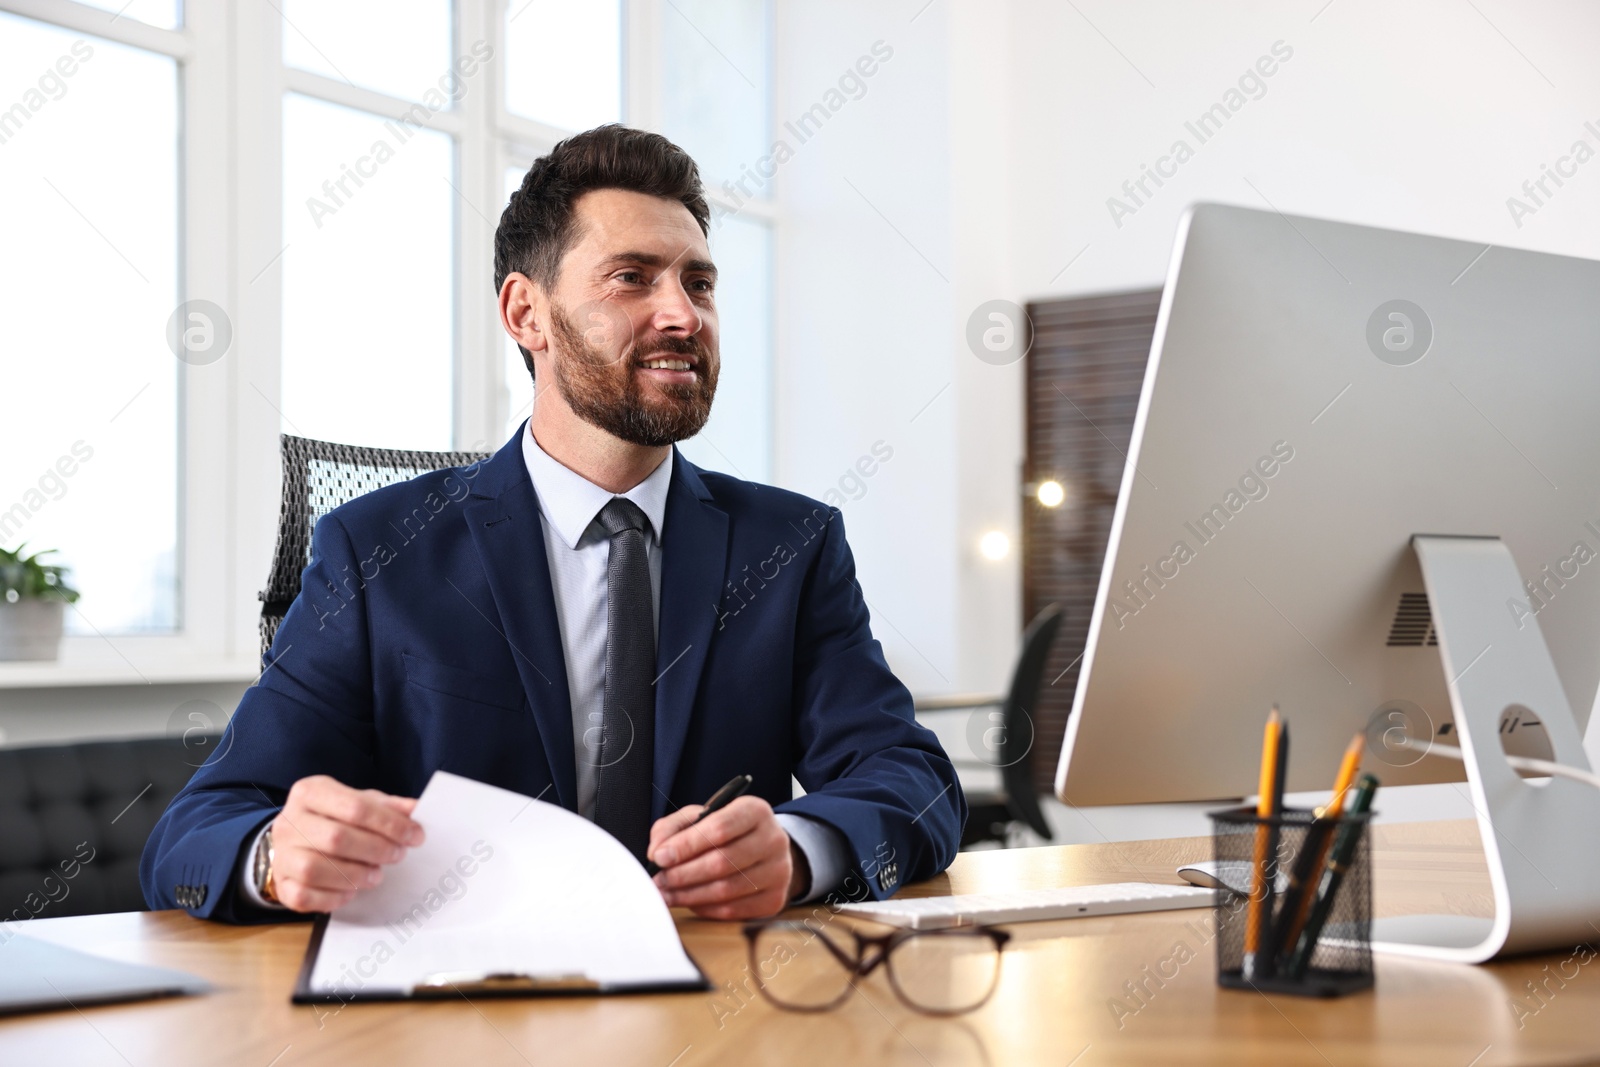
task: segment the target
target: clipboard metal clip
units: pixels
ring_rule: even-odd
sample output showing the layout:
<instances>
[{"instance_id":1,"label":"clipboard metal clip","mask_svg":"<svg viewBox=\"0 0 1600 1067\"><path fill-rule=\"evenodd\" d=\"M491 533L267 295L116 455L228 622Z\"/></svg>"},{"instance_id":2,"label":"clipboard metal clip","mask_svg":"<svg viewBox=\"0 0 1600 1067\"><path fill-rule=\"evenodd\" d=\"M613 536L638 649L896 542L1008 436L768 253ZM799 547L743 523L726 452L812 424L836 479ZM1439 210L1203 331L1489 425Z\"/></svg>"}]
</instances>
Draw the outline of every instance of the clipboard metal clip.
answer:
<instances>
[{"instance_id":1,"label":"clipboard metal clip","mask_svg":"<svg viewBox=\"0 0 1600 1067\"><path fill-rule=\"evenodd\" d=\"M600 983L582 974L533 975L516 972L502 972L488 973L465 971L431 973L409 989L411 996L453 995L457 993L528 993L574 991L600 991Z\"/></svg>"}]
</instances>

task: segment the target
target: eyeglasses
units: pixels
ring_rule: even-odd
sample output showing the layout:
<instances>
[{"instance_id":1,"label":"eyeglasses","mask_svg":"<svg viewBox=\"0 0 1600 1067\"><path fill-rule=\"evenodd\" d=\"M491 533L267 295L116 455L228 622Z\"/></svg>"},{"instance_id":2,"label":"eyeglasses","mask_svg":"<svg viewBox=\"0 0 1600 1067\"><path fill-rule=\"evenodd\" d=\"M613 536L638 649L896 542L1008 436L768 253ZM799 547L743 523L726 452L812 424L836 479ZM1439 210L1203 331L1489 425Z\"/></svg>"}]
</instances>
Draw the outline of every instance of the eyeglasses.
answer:
<instances>
[{"instance_id":1,"label":"eyeglasses","mask_svg":"<svg viewBox=\"0 0 1600 1067\"><path fill-rule=\"evenodd\" d=\"M978 926L919 931L901 929L882 936L868 936L853 928L842 930L804 922L773 920L745 925L744 934L748 942L751 973L757 977L759 991L776 1006L790 1011L823 1012L840 1006L854 990L856 982L884 964L895 993L908 1006L925 1014L945 1016L970 1012L988 1001L998 982L1001 953L1012 934L1001 930Z\"/></svg>"}]
</instances>

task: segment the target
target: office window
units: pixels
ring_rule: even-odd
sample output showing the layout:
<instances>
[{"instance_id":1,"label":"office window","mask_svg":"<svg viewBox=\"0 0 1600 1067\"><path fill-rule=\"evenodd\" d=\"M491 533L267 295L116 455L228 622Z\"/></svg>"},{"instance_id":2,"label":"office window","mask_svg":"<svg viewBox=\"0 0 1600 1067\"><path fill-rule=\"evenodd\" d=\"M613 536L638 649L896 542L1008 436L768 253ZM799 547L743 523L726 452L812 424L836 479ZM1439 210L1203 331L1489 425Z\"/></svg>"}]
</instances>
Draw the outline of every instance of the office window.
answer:
<instances>
[{"instance_id":1,"label":"office window","mask_svg":"<svg viewBox=\"0 0 1600 1067\"><path fill-rule=\"evenodd\" d=\"M450 0L388 0L377 6L370 0L279 0L283 16L283 61L287 65L406 100L422 101L437 111L450 106L450 94L457 90L449 75L452 61L452 14Z\"/></svg>"},{"instance_id":2,"label":"office window","mask_svg":"<svg viewBox=\"0 0 1600 1067\"><path fill-rule=\"evenodd\" d=\"M487 282L502 197L560 137L613 120L664 131L696 156L719 215L710 246L722 266L723 375L713 421L684 449L698 463L759 480L771 477L771 257L777 218L770 181L753 185L744 167L769 149L771 17L766 0L676 0L641 14L625 0L359 3L355 1L26 0L26 16L0 12L0 190L7 208L0 246L0 336L8 403L0 437L0 546L56 547L82 593L61 670L123 671L136 678L248 668L255 655L254 591L266 565L277 492L275 431L371 445L435 449L496 447L528 413L534 390L513 344L500 333ZM185 337L221 326L231 343L213 359L174 356L168 333ZM185 313L188 300L217 301L218 324ZM97 37L82 32L87 4Z\"/></svg>"},{"instance_id":3,"label":"office window","mask_svg":"<svg viewBox=\"0 0 1600 1067\"><path fill-rule=\"evenodd\" d=\"M452 448L454 319L453 146L448 136L291 93L284 100L284 203L282 413L285 432L347 443L436 450Z\"/></svg>"},{"instance_id":4,"label":"office window","mask_svg":"<svg viewBox=\"0 0 1600 1067\"><path fill-rule=\"evenodd\" d=\"M510 0L506 9L504 66L507 108L514 113L562 130L579 131L622 119L622 61L621 4L615 0L588 0L582 4L566 0Z\"/></svg>"},{"instance_id":5,"label":"office window","mask_svg":"<svg viewBox=\"0 0 1600 1067\"><path fill-rule=\"evenodd\" d=\"M175 28L181 25L181 4L176 0L78 0L89 6L112 12L120 18L134 19L152 25L165 28Z\"/></svg>"},{"instance_id":6,"label":"office window","mask_svg":"<svg viewBox=\"0 0 1600 1067\"><path fill-rule=\"evenodd\" d=\"M717 301L721 326L722 370L712 416L702 433L681 447L696 464L758 481L771 479L771 374L772 352L771 287L773 175L760 175L760 163L771 148L771 13L763 0L676 0L662 10L659 54L661 131L695 157L714 205L710 246L719 270Z\"/></svg>"},{"instance_id":7,"label":"office window","mask_svg":"<svg viewBox=\"0 0 1600 1067\"><path fill-rule=\"evenodd\" d=\"M711 418L700 434L681 445L683 453L695 464L761 482L770 479L772 423L771 398L771 284L772 234L766 223L714 212L709 243L719 273L716 298L719 316L721 368Z\"/></svg>"},{"instance_id":8,"label":"office window","mask_svg":"<svg viewBox=\"0 0 1600 1067\"><path fill-rule=\"evenodd\" d=\"M662 11L660 60L661 70L661 130L696 159L708 186L720 189L723 182L738 183L770 149L770 17L768 5L760 0L672 0ZM741 196L771 197L770 184L747 180Z\"/></svg>"},{"instance_id":9,"label":"office window","mask_svg":"<svg viewBox=\"0 0 1600 1067\"><path fill-rule=\"evenodd\" d=\"M169 631L178 626L178 396L180 365L166 341L167 323L178 302L178 77L173 60L24 18L0 14L0 109L0 201L6 205L0 279L6 313L0 316L4 409L0 427L0 545L58 549L83 597L67 619L72 632L107 635Z\"/></svg>"}]
</instances>

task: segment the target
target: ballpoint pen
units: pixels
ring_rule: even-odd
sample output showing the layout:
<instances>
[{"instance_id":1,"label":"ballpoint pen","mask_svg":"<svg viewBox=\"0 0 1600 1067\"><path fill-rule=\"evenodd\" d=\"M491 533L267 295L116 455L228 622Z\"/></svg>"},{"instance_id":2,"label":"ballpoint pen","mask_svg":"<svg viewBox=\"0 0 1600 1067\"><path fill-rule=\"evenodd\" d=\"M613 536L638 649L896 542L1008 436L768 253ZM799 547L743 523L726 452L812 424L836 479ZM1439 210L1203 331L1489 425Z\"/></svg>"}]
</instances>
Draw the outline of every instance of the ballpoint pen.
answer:
<instances>
[{"instance_id":1,"label":"ballpoint pen","mask_svg":"<svg viewBox=\"0 0 1600 1067\"><path fill-rule=\"evenodd\" d=\"M744 793L752 783L753 779L750 774L741 774L732 779L719 789L709 798L696 818L690 825L696 825ZM652 861L647 860L645 867L648 874L654 876L661 869Z\"/></svg>"},{"instance_id":2,"label":"ballpoint pen","mask_svg":"<svg viewBox=\"0 0 1600 1067\"><path fill-rule=\"evenodd\" d=\"M1357 733L1346 749L1328 804L1316 810L1314 822L1307 828L1275 925L1272 948L1276 952L1289 953L1293 951L1314 902L1336 825L1344 810L1346 796L1356 779L1364 749L1364 735Z\"/></svg>"},{"instance_id":3,"label":"ballpoint pen","mask_svg":"<svg viewBox=\"0 0 1600 1067\"><path fill-rule=\"evenodd\" d=\"M1285 968L1286 974L1293 979L1304 974L1329 916L1346 870L1354 859L1356 849L1366 821L1352 818L1340 827L1331 851L1318 895ZM1370 774L1362 774L1350 807L1350 816L1362 816L1370 811L1378 780Z\"/></svg>"}]
</instances>

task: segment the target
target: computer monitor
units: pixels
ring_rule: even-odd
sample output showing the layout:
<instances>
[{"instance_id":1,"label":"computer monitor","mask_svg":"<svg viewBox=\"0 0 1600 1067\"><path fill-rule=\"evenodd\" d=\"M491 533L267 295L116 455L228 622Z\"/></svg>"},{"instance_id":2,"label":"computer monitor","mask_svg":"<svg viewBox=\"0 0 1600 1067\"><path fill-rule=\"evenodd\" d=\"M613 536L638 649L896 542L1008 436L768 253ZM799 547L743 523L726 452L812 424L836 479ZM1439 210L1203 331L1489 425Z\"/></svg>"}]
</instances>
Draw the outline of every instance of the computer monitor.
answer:
<instances>
[{"instance_id":1,"label":"computer monitor","mask_svg":"<svg viewBox=\"0 0 1600 1067\"><path fill-rule=\"evenodd\" d=\"M1505 662L1497 649L1454 648L1456 678L1447 680L1413 535L1500 537L1526 584L1492 593L1494 622L1542 634L1581 741L1600 684L1600 262L1221 205L1189 208L1179 225L1055 785L1060 800L1076 806L1239 797L1255 792L1265 715L1277 703L1291 727L1290 790L1326 790L1353 732L1368 731L1368 764L1389 785L1462 780L1463 765L1395 745L1402 737L1455 741L1450 687ZM1551 745L1536 708L1501 715L1506 751L1548 757Z\"/></svg>"}]
</instances>

